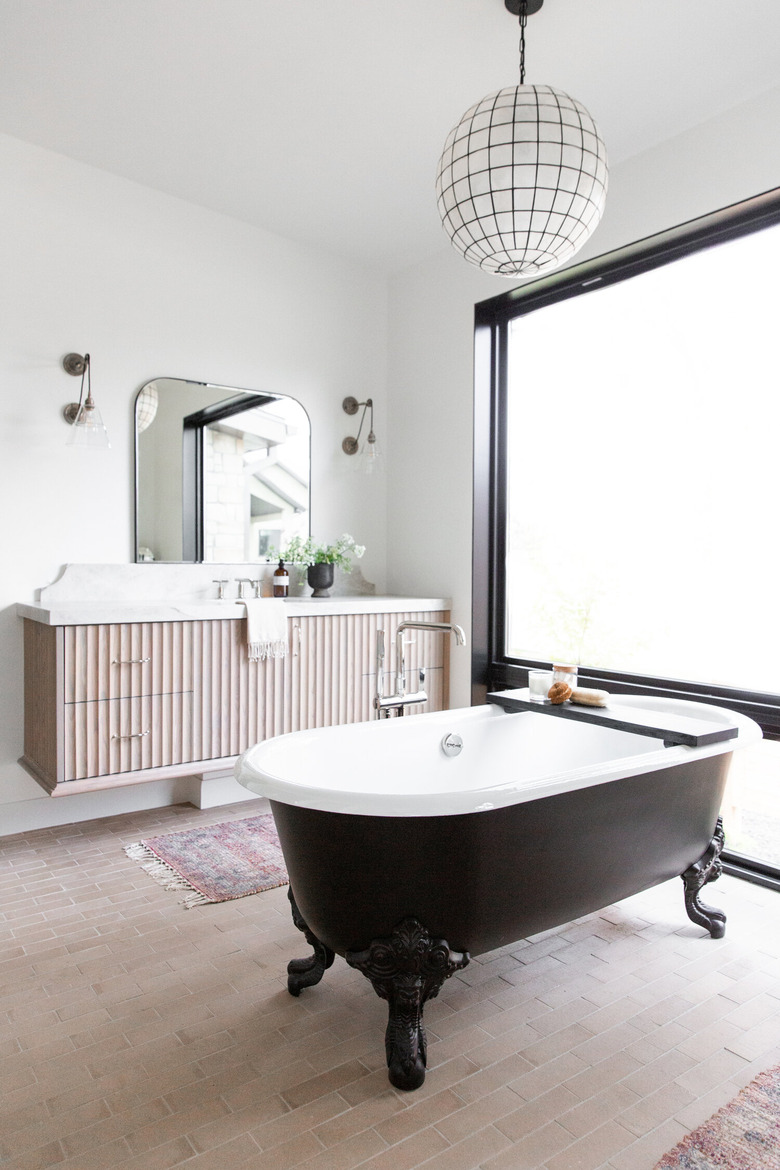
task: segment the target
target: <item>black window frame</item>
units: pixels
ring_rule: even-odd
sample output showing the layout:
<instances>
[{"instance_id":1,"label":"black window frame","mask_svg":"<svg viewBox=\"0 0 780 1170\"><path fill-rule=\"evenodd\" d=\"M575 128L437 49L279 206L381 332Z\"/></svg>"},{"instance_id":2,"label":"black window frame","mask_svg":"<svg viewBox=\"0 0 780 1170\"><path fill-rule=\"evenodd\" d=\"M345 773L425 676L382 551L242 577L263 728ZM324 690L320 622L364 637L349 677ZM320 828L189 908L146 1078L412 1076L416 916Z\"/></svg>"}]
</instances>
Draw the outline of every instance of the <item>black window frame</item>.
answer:
<instances>
[{"instance_id":1,"label":"black window frame","mask_svg":"<svg viewBox=\"0 0 780 1170\"><path fill-rule=\"evenodd\" d=\"M475 307L474 378L474 487L472 599L472 703L482 703L488 691L527 686L528 669L549 666L549 661L513 658L505 653L506 582L504 573L506 544L506 418L509 328L514 319L562 300L582 295L595 286L606 287L702 250L780 223L780 191L779 187L478 303ZM729 707L753 718L761 727L765 738L780 741L780 695L603 669L580 668L579 677L585 686L600 686L614 693L638 692L703 701ZM725 853L726 870L780 889L780 869L737 854Z\"/></svg>"},{"instance_id":2,"label":"black window frame","mask_svg":"<svg viewBox=\"0 0 780 1170\"><path fill-rule=\"evenodd\" d=\"M186 563L203 563L205 552L205 523L204 472L205 429L209 426L224 419L276 400L276 396L247 392L234 395L223 401L209 405L184 417L182 432L182 561Z\"/></svg>"}]
</instances>

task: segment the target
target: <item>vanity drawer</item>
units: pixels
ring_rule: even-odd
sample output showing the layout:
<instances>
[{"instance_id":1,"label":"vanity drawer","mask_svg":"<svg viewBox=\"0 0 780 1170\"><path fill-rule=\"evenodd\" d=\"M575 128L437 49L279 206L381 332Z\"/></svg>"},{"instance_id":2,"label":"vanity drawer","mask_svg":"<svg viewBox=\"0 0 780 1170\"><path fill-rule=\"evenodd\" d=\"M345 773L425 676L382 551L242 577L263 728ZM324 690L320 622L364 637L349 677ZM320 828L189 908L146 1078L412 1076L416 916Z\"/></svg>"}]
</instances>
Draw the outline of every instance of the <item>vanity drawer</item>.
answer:
<instances>
[{"instance_id":1,"label":"vanity drawer","mask_svg":"<svg viewBox=\"0 0 780 1170\"><path fill-rule=\"evenodd\" d=\"M64 628L64 700L67 704L192 690L193 683L192 622L149 622L102 625L69 626Z\"/></svg>"},{"instance_id":2,"label":"vanity drawer","mask_svg":"<svg viewBox=\"0 0 780 1170\"><path fill-rule=\"evenodd\" d=\"M65 705L64 728L64 780L69 781L184 763L192 761L192 692L174 692L152 696L73 703Z\"/></svg>"}]
</instances>

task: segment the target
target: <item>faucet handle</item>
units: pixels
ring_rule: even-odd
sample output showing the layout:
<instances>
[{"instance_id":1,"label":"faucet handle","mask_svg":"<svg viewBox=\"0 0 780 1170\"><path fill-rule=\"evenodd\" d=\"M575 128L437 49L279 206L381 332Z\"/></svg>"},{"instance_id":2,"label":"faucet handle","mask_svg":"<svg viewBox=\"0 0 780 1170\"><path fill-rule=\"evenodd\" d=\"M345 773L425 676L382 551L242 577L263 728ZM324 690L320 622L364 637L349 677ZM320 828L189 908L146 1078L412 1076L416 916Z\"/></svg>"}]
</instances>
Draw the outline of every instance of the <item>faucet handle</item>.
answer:
<instances>
[{"instance_id":1,"label":"faucet handle","mask_svg":"<svg viewBox=\"0 0 780 1170\"><path fill-rule=\"evenodd\" d=\"M218 600L225 600L225 587L228 583L228 579L213 579L212 583L217 584L218 586Z\"/></svg>"},{"instance_id":2,"label":"faucet handle","mask_svg":"<svg viewBox=\"0 0 780 1170\"><path fill-rule=\"evenodd\" d=\"M257 578L255 579L251 579L250 583L253 588L255 598L259 598L261 596L261 592L262 578Z\"/></svg>"}]
</instances>

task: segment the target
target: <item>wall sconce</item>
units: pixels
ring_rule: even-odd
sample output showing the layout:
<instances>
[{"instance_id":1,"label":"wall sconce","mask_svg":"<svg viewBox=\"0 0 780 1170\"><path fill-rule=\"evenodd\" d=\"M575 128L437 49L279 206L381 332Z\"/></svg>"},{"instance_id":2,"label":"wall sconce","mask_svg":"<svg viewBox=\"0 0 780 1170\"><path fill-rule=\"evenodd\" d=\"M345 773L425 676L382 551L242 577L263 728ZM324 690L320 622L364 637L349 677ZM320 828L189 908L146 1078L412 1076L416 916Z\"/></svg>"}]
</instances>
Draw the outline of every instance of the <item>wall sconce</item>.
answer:
<instances>
[{"instance_id":1,"label":"wall sconce","mask_svg":"<svg viewBox=\"0 0 780 1170\"><path fill-rule=\"evenodd\" d=\"M380 453L373 427L373 402L371 398L359 403L353 396L347 396L342 403L342 408L347 415L355 415L362 405L363 410L358 431L357 437L349 436L342 441L342 450L349 455L356 455L359 451L359 465L357 469L366 474L371 474L377 470ZM369 429L367 437L362 447L360 447L360 437L364 423L367 410L369 413Z\"/></svg>"},{"instance_id":2,"label":"wall sconce","mask_svg":"<svg viewBox=\"0 0 780 1170\"><path fill-rule=\"evenodd\" d=\"M89 354L68 353L62 360L63 369L72 376L81 376L80 394L78 403L69 403L63 409L63 416L72 427L67 443L69 445L94 449L111 447L108 434L91 394L91 363ZM87 395L85 400L84 393L85 379L87 386Z\"/></svg>"}]
</instances>

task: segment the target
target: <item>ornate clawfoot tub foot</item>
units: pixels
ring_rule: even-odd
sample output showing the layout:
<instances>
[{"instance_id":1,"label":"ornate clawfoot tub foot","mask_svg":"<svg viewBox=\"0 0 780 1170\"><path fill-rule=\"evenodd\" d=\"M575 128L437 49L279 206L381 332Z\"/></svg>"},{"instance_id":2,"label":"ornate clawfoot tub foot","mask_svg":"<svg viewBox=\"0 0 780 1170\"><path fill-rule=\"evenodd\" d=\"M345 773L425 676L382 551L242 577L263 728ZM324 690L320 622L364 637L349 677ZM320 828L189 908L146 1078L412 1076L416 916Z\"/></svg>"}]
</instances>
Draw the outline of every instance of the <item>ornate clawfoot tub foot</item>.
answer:
<instances>
[{"instance_id":1,"label":"ornate clawfoot tub foot","mask_svg":"<svg viewBox=\"0 0 780 1170\"><path fill-rule=\"evenodd\" d=\"M399 1089L410 1090L418 1088L425 1080L426 1058L426 1037L422 1018L424 1002L437 995L445 980L469 962L469 954L452 951L445 940L432 938L426 929L416 919L408 918L398 925L389 938L374 940L366 951L347 952L345 958L349 965L361 971L371 982L378 995L389 1002L389 1011L385 1042L390 1083Z\"/></svg>"},{"instance_id":2,"label":"ornate clawfoot tub foot","mask_svg":"<svg viewBox=\"0 0 780 1170\"><path fill-rule=\"evenodd\" d=\"M291 885L288 889L288 898L290 902L293 921L296 927L303 932L314 953L311 957L289 961L288 968L288 992L297 997L303 988L315 985L321 980L325 970L331 966L334 960L334 952L314 936L303 919L296 904Z\"/></svg>"},{"instance_id":3,"label":"ornate clawfoot tub foot","mask_svg":"<svg viewBox=\"0 0 780 1170\"><path fill-rule=\"evenodd\" d=\"M722 938L725 933L726 915L721 911L699 901L699 893L706 883L716 880L723 870L719 858L725 842L722 820L719 816L712 841L702 857L692 865L681 875L685 888L685 907L691 921L707 929L713 938Z\"/></svg>"}]
</instances>

